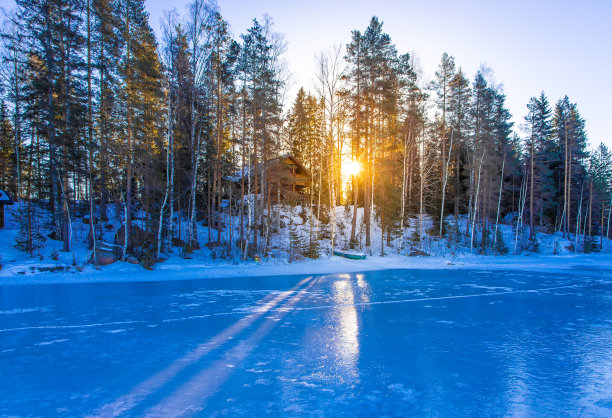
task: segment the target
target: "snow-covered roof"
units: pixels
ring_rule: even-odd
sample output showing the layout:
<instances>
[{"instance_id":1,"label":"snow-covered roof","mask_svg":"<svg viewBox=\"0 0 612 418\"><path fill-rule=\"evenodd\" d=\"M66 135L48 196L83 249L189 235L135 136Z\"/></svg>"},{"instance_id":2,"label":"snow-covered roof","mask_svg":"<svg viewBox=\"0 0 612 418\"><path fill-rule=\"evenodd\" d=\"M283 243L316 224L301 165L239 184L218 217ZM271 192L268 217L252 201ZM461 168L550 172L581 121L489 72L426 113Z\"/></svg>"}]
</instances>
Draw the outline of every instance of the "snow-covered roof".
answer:
<instances>
[{"instance_id":1,"label":"snow-covered roof","mask_svg":"<svg viewBox=\"0 0 612 418\"><path fill-rule=\"evenodd\" d=\"M13 202L12 200L6 191L2 190L0 190L0 204L13 204Z\"/></svg>"}]
</instances>

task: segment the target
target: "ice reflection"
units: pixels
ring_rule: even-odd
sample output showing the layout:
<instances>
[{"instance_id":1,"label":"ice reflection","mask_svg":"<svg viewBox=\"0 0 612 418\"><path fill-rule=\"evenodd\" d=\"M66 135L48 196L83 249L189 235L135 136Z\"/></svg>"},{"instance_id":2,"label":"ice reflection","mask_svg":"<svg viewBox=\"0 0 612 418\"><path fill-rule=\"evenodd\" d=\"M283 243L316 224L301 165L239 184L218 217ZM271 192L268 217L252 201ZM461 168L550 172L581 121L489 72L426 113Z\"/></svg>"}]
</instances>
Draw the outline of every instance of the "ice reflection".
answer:
<instances>
[{"instance_id":1,"label":"ice reflection","mask_svg":"<svg viewBox=\"0 0 612 418\"><path fill-rule=\"evenodd\" d=\"M358 370L357 370L360 348L359 338L360 328L359 320L355 303L365 302L369 302L369 292L365 291L368 287L368 285L363 274L358 274L353 277L347 274L337 276L340 279L335 281L332 286L332 297L337 308L330 311L330 323L332 324L334 336L333 341L335 341L334 347L336 356L336 365L340 367L345 379L349 380L358 378Z\"/></svg>"},{"instance_id":2,"label":"ice reflection","mask_svg":"<svg viewBox=\"0 0 612 418\"><path fill-rule=\"evenodd\" d=\"M337 345L338 349L338 353L342 360L342 364L348 368L353 369L355 365L359 351L359 342L358 340L359 330L356 309L353 305L354 301L354 295L351 282L347 280L334 282L333 293L334 300L338 304L346 304L349 306L343 306L337 310L339 328L337 329L341 342Z\"/></svg>"},{"instance_id":3,"label":"ice reflection","mask_svg":"<svg viewBox=\"0 0 612 418\"><path fill-rule=\"evenodd\" d=\"M356 274L357 284L358 287L360 291L359 294L361 303L369 303L370 301L370 295L371 291L369 285L365 279L365 275L363 274Z\"/></svg>"},{"instance_id":4,"label":"ice reflection","mask_svg":"<svg viewBox=\"0 0 612 418\"><path fill-rule=\"evenodd\" d=\"M580 364L577 371L577 381L582 383L581 388L581 398L578 403L583 409L594 411L597 415L604 416L611 416L612 402L612 341L609 324L597 324L596 327L591 326L588 333L580 335L576 342L576 351L583 351Z\"/></svg>"},{"instance_id":5,"label":"ice reflection","mask_svg":"<svg viewBox=\"0 0 612 418\"><path fill-rule=\"evenodd\" d=\"M526 362L521 353L518 353L517 358L513 359L509 367L509 384L508 391L509 395L508 416L530 416L532 412L529 407L530 393L529 389L530 385L528 381L529 379Z\"/></svg>"}]
</instances>

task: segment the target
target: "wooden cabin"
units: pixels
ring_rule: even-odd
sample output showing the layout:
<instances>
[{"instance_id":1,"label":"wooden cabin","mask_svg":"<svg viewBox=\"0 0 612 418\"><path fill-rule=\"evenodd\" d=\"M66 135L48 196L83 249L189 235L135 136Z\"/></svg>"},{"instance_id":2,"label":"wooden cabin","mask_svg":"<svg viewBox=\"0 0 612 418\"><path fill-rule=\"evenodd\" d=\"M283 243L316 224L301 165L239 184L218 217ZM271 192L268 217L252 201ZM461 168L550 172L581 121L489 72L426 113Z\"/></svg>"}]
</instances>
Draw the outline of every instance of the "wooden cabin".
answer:
<instances>
[{"instance_id":1,"label":"wooden cabin","mask_svg":"<svg viewBox=\"0 0 612 418\"><path fill-rule=\"evenodd\" d=\"M257 184L255 184L255 169L251 166L247 167L231 176L231 179L239 192L242 179L244 176L245 184L245 189L249 176L251 183L251 193L258 193L260 188L264 170L266 170L266 181L268 185L268 189L273 198L280 194L283 199L292 198L301 203L308 201L312 179L311 173L297 158L291 155L281 155L281 156L259 163L257 169Z\"/></svg>"},{"instance_id":2,"label":"wooden cabin","mask_svg":"<svg viewBox=\"0 0 612 418\"><path fill-rule=\"evenodd\" d=\"M12 199L10 197L6 191L2 190L0 190L0 229L3 229L5 226L5 205L12 205L13 203Z\"/></svg>"}]
</instances>

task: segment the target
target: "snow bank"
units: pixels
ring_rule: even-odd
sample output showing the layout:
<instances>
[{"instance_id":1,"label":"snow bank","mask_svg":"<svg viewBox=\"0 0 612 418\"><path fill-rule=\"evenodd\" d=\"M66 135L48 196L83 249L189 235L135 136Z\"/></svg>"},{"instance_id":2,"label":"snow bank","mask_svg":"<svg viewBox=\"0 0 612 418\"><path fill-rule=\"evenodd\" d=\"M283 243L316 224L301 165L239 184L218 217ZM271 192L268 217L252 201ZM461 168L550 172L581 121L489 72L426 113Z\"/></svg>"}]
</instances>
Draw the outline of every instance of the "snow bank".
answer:
<instances>
[{"instance_id":1,"label":"snow bank","mask_svg":"<svg viewBox=\"0 0 612 418\"><path fill-rule=\"evenodd\" d=\"M558 272L570 269L599 268L612 268L612 256L608 254L547 256L543 255L493 257L495 256L464 256L453 259L434 257L407 257L395 254L383 257L373 255L366 260L352 260L335 256L293 263L270 262L262 263L225 264L221 262L211 263L204 263L191 260L183 260L177 257L157 265L155 270L147 271L137 265L126 263L118 263L96 270L90 269L78 273L71 271L30 274L14 274L14 269L9 272L3 270L0 277L0 285L118 282L144 282L225 278L241 278L271 276L304 275L319 275L362 272L377 270L410 269L463 269L512 270Z\"/></svg>"},{"instance_id":2,"label":"snow bank","mask_svg":"<svg viewBox=\"0 0 612 418\"><path fill-rule=\"evenodd\" d=\"M559 271L575 268L612 268L612 254L574 254L567 249L571 242L557 235L539 234L541 250L540 254L525 252L521 255L503 256L472 255L464 248L449 248L448 240L437 240L427 236L423 238L422 248L434 256L430 257L406 257L411 247L409 236L414 236L416 226L414 218L405 229L403 236L393 240L394 247L385 247L385 256L380 256L381 241L379 227L373 223L371 255L365 260L352 260L335 256L324 256L316 260L305 259L290 263L282 249L289 247L287 234L279 234L273 239L271 257L261 262L234 262L223 259L216 259L207 247L194 252L191 259L181 259L177 248L166 262L156 264L154 271L148 271L137 265L119 262L96 269L87 262L89 255L85 242L88 226L75 218L73 225L73 252L61 253L62 242L49 240L44 248L31 257L14 247L17 226L9 217L6 229L0 231L0 285L75 283L187 280L215 278L239 278L263 276L306 275L320 275L394 269L475 269ZM343 207L337 207L337 249L347 246L350 233L350 212ZM290 219L294 228L306 236L309 231L308 221L297 216L298 208L283 216ZM511 225L500 225L506 244L510 246L514 233ZM328 240L322 240L321 254L328 254L331 248ZM207 239L207 228L200 226L199 239L203 244ZM363 242L363 230L357 232L358 242ZM107 239L111 240L113 231L109 231ZM363 214L360 207L359 218Z\"/></svg>"}]
</instances>

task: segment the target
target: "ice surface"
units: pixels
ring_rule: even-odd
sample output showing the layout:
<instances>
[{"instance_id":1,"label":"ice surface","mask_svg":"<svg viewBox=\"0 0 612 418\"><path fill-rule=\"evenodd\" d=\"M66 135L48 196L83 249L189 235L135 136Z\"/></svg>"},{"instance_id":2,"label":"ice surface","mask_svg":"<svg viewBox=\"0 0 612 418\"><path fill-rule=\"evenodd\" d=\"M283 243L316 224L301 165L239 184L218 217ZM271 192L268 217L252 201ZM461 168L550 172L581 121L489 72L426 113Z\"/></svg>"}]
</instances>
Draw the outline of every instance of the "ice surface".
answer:
<instances>
[{"instance_id":1,"label":"ice surface","mask_svg":"<svg viewBox=\"0 0 612 418\"><path fill-rule=\"evenodd\" d=\"M612 269L592 267L555 272L510 270L434 269L394 270L300 276L251 277L177 281L0 286L0 342L0 415L71 416L77 415L128 416L222 415L233 416L282 415L434 415L475 416L612 415Z\"/></svg>"}]
</instances>

